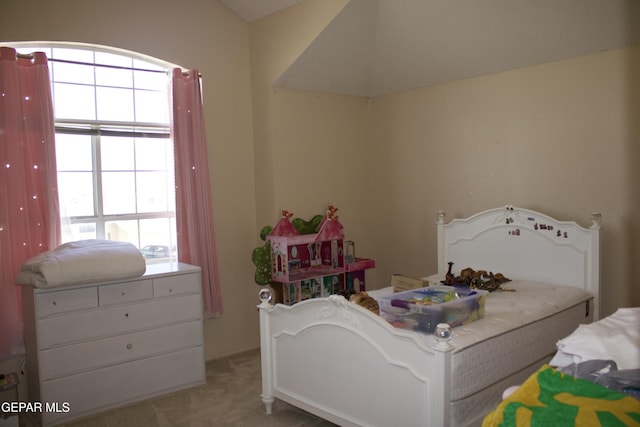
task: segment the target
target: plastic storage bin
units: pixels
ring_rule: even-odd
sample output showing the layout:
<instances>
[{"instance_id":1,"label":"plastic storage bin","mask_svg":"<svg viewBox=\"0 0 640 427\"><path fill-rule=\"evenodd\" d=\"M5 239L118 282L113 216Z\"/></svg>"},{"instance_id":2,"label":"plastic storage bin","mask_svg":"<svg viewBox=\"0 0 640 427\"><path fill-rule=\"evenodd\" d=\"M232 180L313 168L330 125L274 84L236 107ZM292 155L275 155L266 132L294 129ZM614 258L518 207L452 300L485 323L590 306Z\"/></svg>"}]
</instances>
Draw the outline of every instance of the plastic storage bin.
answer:
<instances>
[{"instance_id":1,"label":"plastic storage bin","mask_svg":"<svg viewBox=\"0 0 640 427\"><path fill-rule=\"evenodd\" d=\"M454 327L469 323L484 317L484 309L486 297L489 292L484 290L462 288L440 285L435 285L429 287L400 292L379 298L380 315L395 326L401 328L415 330L426 333L433 333L438 323L447 323Z\"/></svg>"}]
</instances>

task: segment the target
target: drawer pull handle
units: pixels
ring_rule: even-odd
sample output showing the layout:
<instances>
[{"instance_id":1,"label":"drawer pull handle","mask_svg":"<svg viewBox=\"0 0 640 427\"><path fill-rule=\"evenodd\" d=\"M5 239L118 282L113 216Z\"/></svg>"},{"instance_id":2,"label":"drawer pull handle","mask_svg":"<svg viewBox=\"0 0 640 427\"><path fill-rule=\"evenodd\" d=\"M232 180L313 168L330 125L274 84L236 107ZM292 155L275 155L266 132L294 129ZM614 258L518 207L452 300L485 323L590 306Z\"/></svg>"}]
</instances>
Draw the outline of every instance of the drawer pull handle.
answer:
<instances>
[{"instance_id":1,"label":"drawer pull handle","mask_svg":"<svg viewBox=\"0 0 640 427\"><path fill-rule=\"evenodd\" d=\"M133 346L130 342L129 344L127 344L126 348L130 350L130 348L131 350Z\"/></svg>"},{"instance_id":2,"label":"drawer pull handle","mask_svg":"<svg viewBox=\"0 0 640 427\"><path fill-rule=\"evenodd\" d=\"M51 303L55 306L57 306L57 305L56 301L54 301Z\"/></svg>"},{"instance_id":3,"label":"drawer pull handle","mask_svg":"<svg viewBox=\"0 0 640 427\"><path fill-rule=\"evenodd\" d=\"M169 293L173 292L172 291L172 288L169 288Z\"/></svg>"},{"instance_id":4,"label":"drawer pull handle","mask_svg":"<svg viewBox=\"0 0 640 427\"><path fill-rule=\"evenodd\" d=\"M125 313L125 318L128 318L129 317L129 313Z\"/></svg>"},{"instance_id":5,"label":"drawer pull handle","mask_svg":"<svg viewBox=\"0 0 640 427\"><path fill-rule=\"evenodd\" d=\"M125 292L122 292L121 296L125 296Z\"/></svg>"}]
</instances>

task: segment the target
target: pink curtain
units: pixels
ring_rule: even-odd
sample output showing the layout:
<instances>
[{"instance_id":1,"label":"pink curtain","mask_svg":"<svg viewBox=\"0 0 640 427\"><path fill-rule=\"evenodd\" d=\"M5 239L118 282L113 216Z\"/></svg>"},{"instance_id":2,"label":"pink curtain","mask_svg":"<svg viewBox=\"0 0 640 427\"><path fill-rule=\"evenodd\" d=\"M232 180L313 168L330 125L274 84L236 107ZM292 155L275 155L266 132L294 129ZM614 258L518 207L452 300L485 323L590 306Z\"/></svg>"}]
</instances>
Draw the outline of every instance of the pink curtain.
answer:
<instances>
[{"instance_id":1,"label":"pink curtain","mask_svg":"<svg viewBox=\"0 0 640 427\"><path fill-rule=\"evenodd\" d=\"M0 360L24 351L22 333L21 288L13 283L21 264L28 259L59 244L60 236L54 137L54 121L47 59L45 53L36 53L28 58L18 57L14 49L0 46L0 264Z\"/></svg>"},{"instance_id":2,"label":"pink curtain","mask_svg":"<svg viewBox=\"0 0 640 427\"><path fill-rule=\"evenodd\" d=\"M218 272L218 265L214 233L204 120L199 74L195 69L183 74L182 69L174 69L172 83L173 105L173 118L172 129L175 155L177 240L179 261L200 266L202 271L205 318L220 317L223 311Z\"/></svg>"}]
</instances>

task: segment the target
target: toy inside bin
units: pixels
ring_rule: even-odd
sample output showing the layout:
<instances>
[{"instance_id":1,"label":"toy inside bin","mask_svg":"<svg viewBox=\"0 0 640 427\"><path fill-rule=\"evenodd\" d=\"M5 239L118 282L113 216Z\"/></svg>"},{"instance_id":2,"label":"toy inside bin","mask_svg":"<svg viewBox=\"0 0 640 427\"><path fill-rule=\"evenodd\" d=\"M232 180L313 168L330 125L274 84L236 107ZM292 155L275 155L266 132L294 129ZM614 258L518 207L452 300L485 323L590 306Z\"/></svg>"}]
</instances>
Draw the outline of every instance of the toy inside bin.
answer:
<instances>
[{"instance_id":1,"label":"toy inside bin","mask_svg":"<svg viewBox=\"0 0 640 427\"><path fill-rule=\"evenodd\" d=\"M453 327L469 323L484 317L484 308L486 297L490 292L483 290L438 285L391 294L379 298L380 315L395 326L401 328L415 330L426 333L433 333L438 323L447 323Z\"/></svg>"}]
</instances>

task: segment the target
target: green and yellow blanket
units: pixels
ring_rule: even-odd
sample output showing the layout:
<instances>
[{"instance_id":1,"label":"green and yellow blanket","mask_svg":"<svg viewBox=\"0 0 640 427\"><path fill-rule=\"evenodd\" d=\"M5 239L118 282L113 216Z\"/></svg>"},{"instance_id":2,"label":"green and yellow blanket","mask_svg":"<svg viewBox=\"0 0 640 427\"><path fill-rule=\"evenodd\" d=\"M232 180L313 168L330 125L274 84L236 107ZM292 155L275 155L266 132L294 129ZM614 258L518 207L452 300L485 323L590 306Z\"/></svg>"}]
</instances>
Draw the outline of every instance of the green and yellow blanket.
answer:
<instances>
[{"instance_id":1,"label":"green and yellow blanket","mask_svg":"<svg viewBox=\"0 0 640 427\"><path fill-rule=\"evenodd\" d=\"M531 376L512 394L501 402L498 407L484 418L482 427L515 426L636 426L640 427L640 400L607 388L592 382L561 373L548 365L544 366Z\"/></svg>"}]
</instances>

